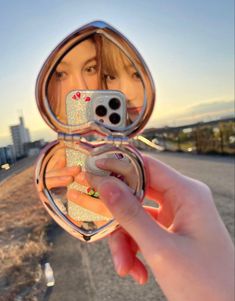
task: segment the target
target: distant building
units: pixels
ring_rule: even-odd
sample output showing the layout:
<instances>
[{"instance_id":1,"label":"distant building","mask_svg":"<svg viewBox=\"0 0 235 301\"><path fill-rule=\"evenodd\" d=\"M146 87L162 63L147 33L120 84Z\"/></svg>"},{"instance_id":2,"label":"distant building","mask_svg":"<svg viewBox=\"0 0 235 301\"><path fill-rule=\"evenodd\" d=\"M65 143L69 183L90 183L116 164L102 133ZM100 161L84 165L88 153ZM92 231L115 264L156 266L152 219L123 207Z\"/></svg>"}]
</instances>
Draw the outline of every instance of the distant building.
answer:
<instances>
[{"instance_id":1,"label":"distant building","mask_svg":"<svg viewBox=\"0 0 235 301\"><path fill-rule=\"evenodd\" d=\"M42 138L41 140L38 140L31 142L24 143L24 151L26 155L30 157L35 156L39 154L41 148L45 146L46 143L45 142Z\"/></svg>"},{"instance_id":2,"label":"distant building","mask_svg":"<svg viewBox=\"0 0 235 301\"><path fill-rule=\"evenodd\" d=\"M29 131L26 127L25 129L23 117L20 117L19 120L20 120L20 124L12 126L10 126L10 129L14 147L16 156L16 158L22 157L22 156L26 155L24 147L24 144L30 142L30 138Z\"/></svg>"},{"instance_id":3,"label":"distant building","mask_svg":"<svg viewBox=\"0 0 235 301\"><path fill-rule=\"evenodd\" d=\"M9 145L5 147L1 147L0 150L0 166L6 164L13 164L16 160L16 158L14 150L13 145Z\"/></svg>"}]
</instances>

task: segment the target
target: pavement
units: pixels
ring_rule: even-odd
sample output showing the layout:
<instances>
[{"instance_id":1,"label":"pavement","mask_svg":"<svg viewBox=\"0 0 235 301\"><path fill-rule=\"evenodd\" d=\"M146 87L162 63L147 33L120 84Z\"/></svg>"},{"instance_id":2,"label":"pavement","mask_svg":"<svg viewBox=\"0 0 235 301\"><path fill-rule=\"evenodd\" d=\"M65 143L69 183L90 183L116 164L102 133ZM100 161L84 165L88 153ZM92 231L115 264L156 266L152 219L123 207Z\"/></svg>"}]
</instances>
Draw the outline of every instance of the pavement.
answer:
<instances>
[{"instance_id":1,"label":"pavement","mask_svg":"<svg viewBox=\"0 0 235 301\"><path fill-rule=\"evenodd\" d=\"M90 244L86 244L77 240L68 234L58 226L54 225L48 233L48 237L53 245L53 251L48 259L53 269L55 278L55 285L42 300L55 301L140 301L145 300L150 301L155 300L162 301L166 300L151 273L148 283L143 286L136 285L133 280L129 278L121 278L117 276L114 270L110 254L107 245L106 239ZM167 153L151 153L152 156L170 165L179 171L189 176L202 181L208 184L212 190L216 205L232 237L234 236L234 219L233 215L234 211L234 159L230 157L210 156L200 156L191 154L173 153Z\"/></svg>"},{"instance_id":2,"label":"pavement","mask_svg":"<svg viewBox=\"0 0 235 301\"><path fill-rule=\"evenodd\" d=\"M27 157L17 161L9 167L11 168L7 170L0 169L0 185L1 185L9 178L14 175L19 173L27 168L31 166L35 163L36 159L36 156L31 156L33 157Z\"/></svg>"}]
</instances>

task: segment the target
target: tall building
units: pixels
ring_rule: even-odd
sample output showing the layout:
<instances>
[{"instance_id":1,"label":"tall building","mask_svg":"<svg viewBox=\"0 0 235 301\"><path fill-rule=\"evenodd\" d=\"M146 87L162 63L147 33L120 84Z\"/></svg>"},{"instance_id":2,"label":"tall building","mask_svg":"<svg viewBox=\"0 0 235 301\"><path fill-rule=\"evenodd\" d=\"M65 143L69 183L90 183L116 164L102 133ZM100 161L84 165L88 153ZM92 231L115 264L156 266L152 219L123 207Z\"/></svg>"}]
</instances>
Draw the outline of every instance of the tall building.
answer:
<instances>
[{"instance_id":1,"label":"tall building","mask_svg":"<svg viewBox=\"0 0 235 301\"><path fill-rule=\"evenodd\" d=\"M15 155L14 149L12 145L9 145L5 147L0 147L0 166L7 163L9 164L13 164L15 161L16 160Z\"/></svg>"},{"instance_id":2,"label":"tall building","mask_svg":"<svg viewBox=\"0 0 235 301\"><path fill-rule=\"evenodd\" d=\"M23 117L20 117L19 120L20 120L20 124L12 126L10 126L10 129L14 147L16 156L17 158L21 157L25 155L24 143L26 143L30 142L30 136L29 131L26 127L25 129Z\"/></svg>"}]
</instances>

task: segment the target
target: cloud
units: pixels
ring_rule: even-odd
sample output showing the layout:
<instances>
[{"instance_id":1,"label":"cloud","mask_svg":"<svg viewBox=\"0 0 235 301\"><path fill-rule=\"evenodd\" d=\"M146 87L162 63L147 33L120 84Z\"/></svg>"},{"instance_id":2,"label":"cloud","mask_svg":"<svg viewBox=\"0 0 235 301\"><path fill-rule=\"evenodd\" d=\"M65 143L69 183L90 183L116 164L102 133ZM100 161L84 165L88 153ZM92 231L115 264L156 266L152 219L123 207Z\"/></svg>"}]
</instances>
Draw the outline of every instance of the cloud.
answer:
<instances>
[{"instance_id":1,"label":"cloud","mask_svg":"<svg viewBox=\"0 0 235 301\"><path fill-rule=\"evenodd\" d=\"M232 110L234 111L234 101L232 100L229 100L225 101L212 101L204 102L197 104L191 106L186 109L185 113L194 114L192 115L208 114L206 113L211 114L221 113L227 111L229 111L228 112Z\"/></svg>"},{"instance_id":2,"label":"cloud","mask_svg":"<svg viewBox=\"0 0 235 301\"><path fill-rule=\"evenodd\" d=\"M235 115L234 106L234 100L210 100L195 104L193 104L172 114L167 114L163 117L155 118L150 121L150 126L154 126L177 125L175 126L181 125L188 124L196 122L205 121L227 117L231 117Z\"/></svg>"}]
</instances>

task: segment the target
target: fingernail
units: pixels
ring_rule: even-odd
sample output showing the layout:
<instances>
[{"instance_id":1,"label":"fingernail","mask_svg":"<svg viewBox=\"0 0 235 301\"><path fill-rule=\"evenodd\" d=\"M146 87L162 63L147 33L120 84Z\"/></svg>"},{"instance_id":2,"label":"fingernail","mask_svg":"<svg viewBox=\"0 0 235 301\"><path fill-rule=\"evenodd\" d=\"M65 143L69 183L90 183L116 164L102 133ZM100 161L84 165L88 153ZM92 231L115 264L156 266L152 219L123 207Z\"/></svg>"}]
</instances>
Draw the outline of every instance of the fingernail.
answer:
<instances>
[{"instance_id":1,"label":"fingernail","mask_svg":"<svg viewBox=\"0 0 235 301\"><path fill-rule=\"evenodd\" d=\"M144 277L140 277L138 281L140 285L141 285L145 284L145 280Z\"/></svg>"},{"instance_id":2,"label":"fingernail","mask_svg":"<svg viewBox=\"0 0 235 301\"><path fill-rule=\"evenodd\" d=\"M105 161L107 160L103 159L98 159L95 161L95 165L96 163L97 167L101 167L101 168L105 166Z\"/></svg>"},{"instance_id":3,"label":"fingernail","mask_svg":"<svg viewBox=\"0 0 235 301\"><path fill-rule=\"evenodd\" d=\"M114 255L113 256L113 260L116 272L120 275L121 273L120 274L121 270L121 266L120 261L118 256Z\"/></svg>"}]
</instances>

